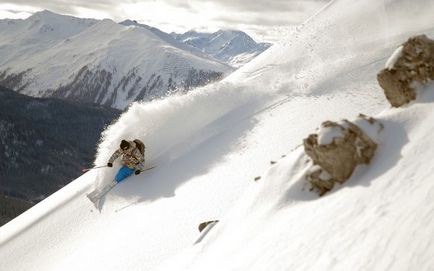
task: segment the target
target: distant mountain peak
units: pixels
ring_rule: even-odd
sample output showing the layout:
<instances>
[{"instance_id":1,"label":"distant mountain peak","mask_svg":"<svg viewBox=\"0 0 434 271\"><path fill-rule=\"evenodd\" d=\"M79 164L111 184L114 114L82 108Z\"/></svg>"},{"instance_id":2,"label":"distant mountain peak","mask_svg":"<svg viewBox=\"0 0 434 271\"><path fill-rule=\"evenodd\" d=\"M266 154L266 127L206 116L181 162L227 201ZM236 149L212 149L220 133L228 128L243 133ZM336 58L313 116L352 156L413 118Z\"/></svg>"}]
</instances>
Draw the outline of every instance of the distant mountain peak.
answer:
<instances>
[{"instance_id":1,"label":"distant mountain peak","mask_svg":"<svg viewBox=\"0 0 434 271\"><path fill-rule=\"evenodd\" d=\"M43 10L34 13L28 18L31 19L46 19L51 20L56 19L60 19L75 18L75 17L67 15L64 15L53 12L49 10Z\"/></svg>"},{"instance_id":2,"label":"distant mountain peak","mask_svg":"<svg viewBox=\"0 0 434 271\"><path fill-rule=\"evenodd\" d=\"M136 25L140 24L135 20L127 19L121 22L119 22L119 24L127 26L128 25Z\"/></svg>"},{"instance_id":3,"label":"distant mountain peak","mask_svg":"<svg viewBox=\"0 0 434 271\"><path fill-rule=\"evenodd\" d=\"M233 29L221 29L213 33L199 32L195 30L190 30L182 34L171 33L171 35L182 42L196 48L204 53L209 55L214 58L235 67L240 67L270 47L272 45L268 43L258 43L252 39L249 35L242 31Z\"/></svg>"},{"instance_id":4,"label":"distant mountain peak","mask_svg":"<svg viewBox=\"0 0 434 271\"><path fill-rule=\"evenodd\" d=\"M67 24L73 22L75 22L81 24L92 24L98 22L99 20L91 18L80 18L69 15L60 14L49 10L44 10L33 13L29 18L28 18L23 21L38 21L42 20L44 23L61 24L58 26L65 27L62 24ZM108 19L103 19L106 20L110 20Z\"/></svg>"},{"instance_id":5,"label":"distant mountain peak","mask_svg":"<svg viewBox=\"0 0 434 271\"><path fill-rule=\"evenodd\" d=\"M39 11L34 13L32 16L63 16L65 15L58 14L46 9Z\"/></svg>"}]
</instances>

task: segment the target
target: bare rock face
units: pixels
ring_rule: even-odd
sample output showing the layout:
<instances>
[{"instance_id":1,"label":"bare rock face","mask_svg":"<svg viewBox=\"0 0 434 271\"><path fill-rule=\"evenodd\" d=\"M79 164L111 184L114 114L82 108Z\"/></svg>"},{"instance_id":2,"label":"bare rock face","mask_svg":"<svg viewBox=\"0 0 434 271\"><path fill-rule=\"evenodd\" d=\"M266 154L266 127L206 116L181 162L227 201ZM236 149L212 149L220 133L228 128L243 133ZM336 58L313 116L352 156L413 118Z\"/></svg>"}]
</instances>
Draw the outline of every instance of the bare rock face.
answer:
<instances>
[{"instance_id":1,"label":"bare rock face","mask_svg":"<svg viewBox=\"0 0 434 271\"><path fill-rule=\"evenodd\" d=\"M219 222L219 220L211 220L213 221L208 221L200 223L198 227L199 232L202 232L208 225Z\"/></svg>"},{"instance_id":2,"label":"bare rock face","mask_svg":"<svg viewBox=\"0 0 434 271\"><path fill-rule=\"evenodd\" d=\"M347 120L343 120L340 123L329 121L324 122L318 134L311 134L304 141L304 148L307 155L312 158L314 166L308 172L306 178L311 185L311 190L315 190L320 195L322 195L334 187L335 182L343 183L350 177L357 165L362 164L369 164L375 153L377 145L359 126ZM381 130L383 126L374 119L361 115L359 117L367 126L377 124Z\"/></svg>"},{"instance_id":3,"label":"bare rock face","mask_svg":"<svg viewBox=\"0 0 434 271\"><path fill-rule=\"evenodd\" d=\"M308 172L306 176L306 180L310 183L311 187L310 191L314 191L317 193L321 196L325 194L327 192L333 189L334 186L336 181L330 174L319 166L318 165L314 165Z\"/></svg>"},{"instance_id":4,"label":"bare rock face","mask_svg":"<svg viewBox=\"0 0 434 271\"><path fill-rule=\"evenodd\" d=\"M386 68L377 75L377 79L380 85L384 90L386 97L393 107L399 107L415 99L416 95L415 84L419 83L423 85L432 80L434 80L434 41L423 35L419 35L411 38L396 50L387 63Z\"/></svg>"}]
</instances>

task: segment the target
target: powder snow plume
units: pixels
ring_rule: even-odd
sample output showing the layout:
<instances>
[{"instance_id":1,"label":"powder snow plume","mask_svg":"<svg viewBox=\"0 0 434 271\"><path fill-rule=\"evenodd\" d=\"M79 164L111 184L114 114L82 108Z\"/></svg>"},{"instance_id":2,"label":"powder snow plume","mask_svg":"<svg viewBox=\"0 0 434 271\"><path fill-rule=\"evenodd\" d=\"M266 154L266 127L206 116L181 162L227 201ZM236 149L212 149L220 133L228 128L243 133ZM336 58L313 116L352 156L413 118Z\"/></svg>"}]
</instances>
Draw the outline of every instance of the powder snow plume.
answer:
<instances>
[{"instance_id":1,"label":"powder snow plume","mask_svg":"<svg viewBox=\"0 0 434 271\"><path fill-rule=\"evenodd\" d=\"M230 83L222 83L202 87L186 94L176 94L166 98L143 103L137 102L133 103L123 115L113 124L106 129L102 135L101 143L98 148L95 165L105 165L111 155L118 147L122 139L132 140L138 138L146 144L146 165L157 165L178 157L184 152L212 136L223 131L228 124L226 120L223 127L218 124L219 119L231 118L231 112L236 112L231 122L240 121L240 116L252 114L259 104L264 103L269 95L264 91L260 90L257 86L237 85ZM114 177L113 172L100 171L99 180L109 181ZM206 132L198 133L201 129Z\"/></svg>"}]
</instances>

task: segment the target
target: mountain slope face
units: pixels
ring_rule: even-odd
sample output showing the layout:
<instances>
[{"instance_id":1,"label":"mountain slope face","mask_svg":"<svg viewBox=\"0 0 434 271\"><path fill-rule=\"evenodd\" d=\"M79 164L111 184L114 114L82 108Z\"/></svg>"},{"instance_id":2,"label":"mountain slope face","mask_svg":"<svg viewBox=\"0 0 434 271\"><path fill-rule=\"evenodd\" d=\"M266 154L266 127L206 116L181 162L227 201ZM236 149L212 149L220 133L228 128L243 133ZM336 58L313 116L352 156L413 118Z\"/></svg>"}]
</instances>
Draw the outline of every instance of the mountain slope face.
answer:
<instances>
[{"instance_id":1,"label":"mountain slope face","mask_svg":"<svg viewBox=\"0 0 434 271\"><path fill-rule=\"evenodd\" d=\"M11 90L0 87L0 193L35 202L43 199L67 184L80 175L81 169L90 166L95 154L95 148L99 140L101 131L119 115L120 111L95 105L77 104L56 99L34 98L19 94Z\"/></svg>"},{"instance_id":2,"label":"mountain slope face","mask_svg":"<svg viewBox=\"0 0 434 271\"><path fill-rule=\"evenodd\" d=\"M169 44L173 46L192 53L201 57L208 59L212 58L212 57L208 55L203 53L202 51L197 48L177 40L172 35L162 31L157 28L145 24L141 24L134 20L126 20L119 23L120 24L126 26L133 26L145 28L153 33L161 39Z\"/></svg>"},{"instance_id":3,"label":"mountain slope face","mask_svg":"<svg viewBox=\"0 0 434 271\"><path fill-rule=\"evenodd\" d=\"M30 208L34 205L33 203L25 200L13 197L0 194L0 226L2 226L10 221Z\"/></svg>"},{"instance_id":4,"label":"mountain slope face","mask_svg":"<svg viewBox=\"0 0 434 271\"><path fill-rule=\"evenodd\" d=\"M220 79L233 69L229 66L181 49L166 42L146 28L133 26L127 27L108 20L99 21L73 18L44 11L35 14L25 20L1 20L0 61L0 84L30 96L45 97L54 97L85 102L91 102L122 109L135 100L148 100L176 90L187 90Z\"/></svg>"},{"instance_id":5,"label":"mountain slope face","mask_svg":"<svg viewBox=\"0 0 434 271\"><path fill-rule=\"evenodd\" d=\"M365 1L335 0L277 44L220 82L189 93L145 103L136 103L104 132L95 163L99 165L105 163L123 137L140 138L146 143L146 164L158 166L145 174L131 177L108 194L101 214L94 210L84 195L94 189L96 183L110 181L120 166L87 173L0 229L0 269L13 270L280 270L320 271L327 270L433 270L433 201L434 185L430 180L434 170L429 164L433 151L433 89L405 108L390 108L376 80L376 76L396 48L410 36L423 32L433 38L432 21L433 1ZM304 173L311 165L300 146L305 138L326 120L354 119L360 112L378 118L385 128L378 136L378 151L371 165L359 168L348 182L321 198L305 189ZM196 228L200 222L220 219L206 236L200 236Z\"/></svg>"},{"instance_id":6,"label":"mountain slope face","mask_svg":"<svg viewBox=\"0 0 434 271\"><path fill-rule=\"evenodd\" d=\"M172 36L178 40L195 48L223 62L235 67L240 67L248 62L269 48L272 44L268 43L258 43L245 33L241 31L231 30L220 30L214 33L204 33L193 31L189 31L183 34L172 33Z\"/></svg>"},{"instance_id":7,"label":"mountain slope face","mask_svg":"<svg viewBox=\"0 0 434 271\"><path fill-rule=\"evenodd\" d=\"M152 32L166 42L184 50L188 51L206 58L212 58L227 64L233 67L239 68L269 48L273 44L269 43L257 43L252 38L242 31L230 30L220 30L214 33L204 33L193 31L189 31L183 34L172 33L170 34L164 32L156 28L144 24L140 24L132 20L127 20L119 23L126 26L137 26L145 28Z\"/></svg>"}]
</instances>

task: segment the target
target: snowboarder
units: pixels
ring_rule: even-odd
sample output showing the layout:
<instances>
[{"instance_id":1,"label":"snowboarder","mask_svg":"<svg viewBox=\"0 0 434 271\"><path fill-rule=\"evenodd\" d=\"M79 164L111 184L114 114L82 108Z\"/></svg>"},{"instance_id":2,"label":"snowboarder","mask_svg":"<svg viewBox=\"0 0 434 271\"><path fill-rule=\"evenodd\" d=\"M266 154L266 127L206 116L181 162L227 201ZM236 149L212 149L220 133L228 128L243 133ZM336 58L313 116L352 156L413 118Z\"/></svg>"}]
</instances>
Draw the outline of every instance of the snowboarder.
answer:
<instances>
[{"instance_id":1,"label":"snowboarder","mask_svg":"<svg viewBox=\"0 0 434 271\"><path fill-rule=\"evenodd\" d=\"M103 187L100 191L96 190L87 195L89 199L93 202L98 209L100 209L99 203L103 196L108 193L111 189L121 182L134 173L136 175L140 174L144 169L144 154L145 146L142 141L136 139L132 141L122 140L120 144L120 148L113 153L109 160L107 164L108 167L113 167L113 163L117 158L121 156L121 160L122 166L119 170L114 179L107 185Z\"/></svg>"}]
</instances>

